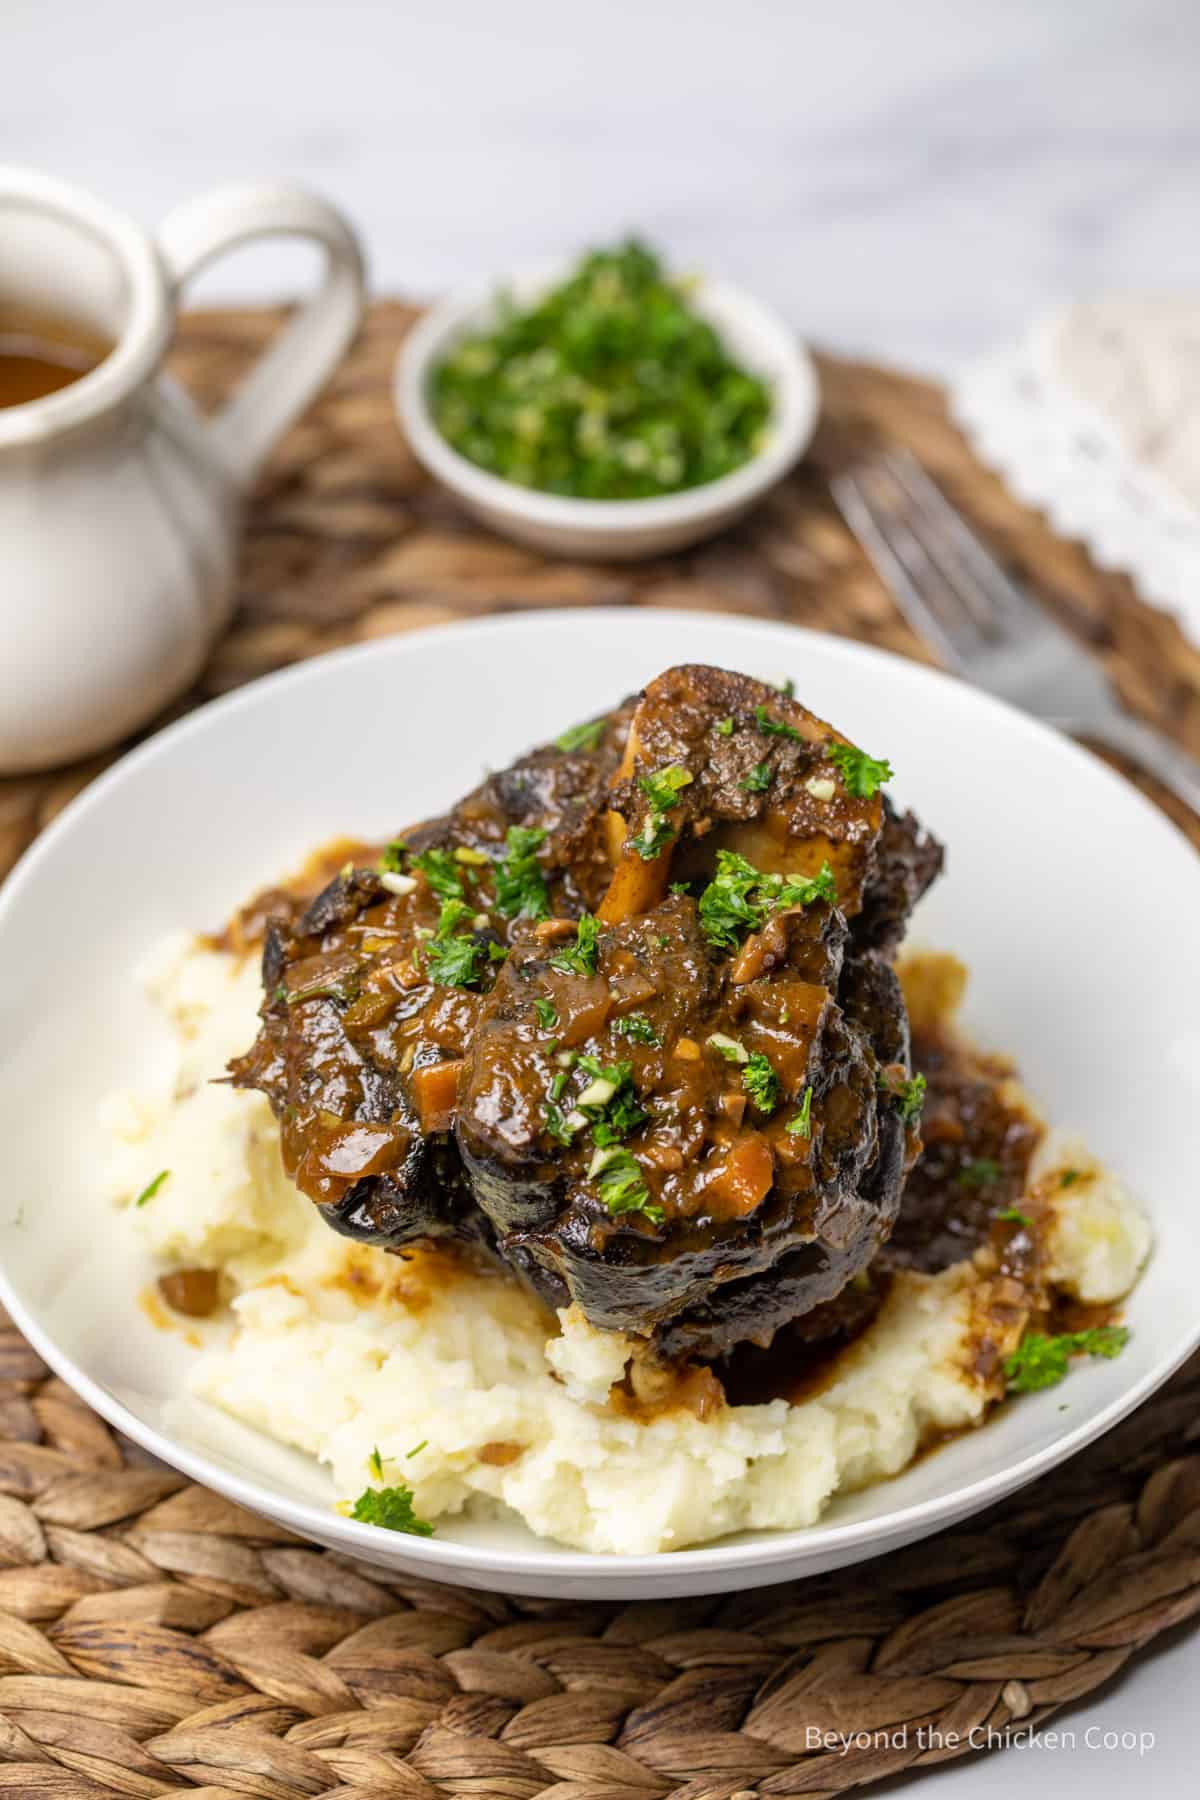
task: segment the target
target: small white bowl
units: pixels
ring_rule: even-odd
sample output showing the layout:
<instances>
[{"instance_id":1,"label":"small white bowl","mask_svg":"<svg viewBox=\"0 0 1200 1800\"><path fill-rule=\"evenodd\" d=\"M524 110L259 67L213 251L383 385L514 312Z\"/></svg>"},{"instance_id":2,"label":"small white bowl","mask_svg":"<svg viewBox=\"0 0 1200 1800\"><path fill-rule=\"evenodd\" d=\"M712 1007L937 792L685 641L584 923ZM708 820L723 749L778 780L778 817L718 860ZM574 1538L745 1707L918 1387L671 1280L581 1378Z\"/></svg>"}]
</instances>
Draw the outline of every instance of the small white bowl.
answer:
<instances>
[{"instance_id":1,"label":"small white bowl","mask_svg":"<svg viewBox=\"0 0 1200 1800\"><path fill-rule=\"evenodd\" d=\"M743 466L712 482L663 497L606 501L560 496L525 488L483 470L453 449L435 425L427 399L431 373L458 340L492 325L501 291L526 306L567 277L573 265L560 263L517 274L445 301L426 313L405 339L396 361L395 398L400 423L416 456L478 519L515 540L553 553L606 560L632 560L682 548L734 522L792 467L812 438L819 411L819 384L811 356L783 321L740 290L707 277L700 278L688 297L696 312L715 326L732 357L766 382L772 393L772 411L763 445Z\"/></svg>"}]
</instances>

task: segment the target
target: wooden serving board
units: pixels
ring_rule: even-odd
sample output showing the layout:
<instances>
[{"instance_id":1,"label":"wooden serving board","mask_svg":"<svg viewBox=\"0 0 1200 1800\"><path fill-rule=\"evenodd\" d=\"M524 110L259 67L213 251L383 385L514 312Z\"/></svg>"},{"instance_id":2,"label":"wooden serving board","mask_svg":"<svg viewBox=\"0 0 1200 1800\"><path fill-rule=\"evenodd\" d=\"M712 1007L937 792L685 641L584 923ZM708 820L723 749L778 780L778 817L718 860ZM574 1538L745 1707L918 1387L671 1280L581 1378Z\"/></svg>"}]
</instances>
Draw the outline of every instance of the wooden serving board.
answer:
<instances>
[{"instance_id":1,"label":"wooden serving board","mask_svg":"<svg viewBox=\"0 0 1200 1800\"><path fill-rule=\"evenodd\" d=\"M1162 1631L1200 1612L1200 1357L1113 1434L986 1516L863 1568L737 1597L630 1605L508 1600L392 1575L315 1548L154 1465L88 1411L10 1327L0 1330L0 1794L79 1796L186 1794L216 1800L738 1800L828 1794L970 1753L973 1733L1037 1724L1108 1679ZM360 342L324 398L282 445L250 507L235 622L179 713L260 674L338 645L496 611L602 603L728 610L815 626L924 657L827 498L825 474L875 435L910 446L1055 612L1102 656L1128 705L1200 754L1200 656L1168 618L1051 534L973 460L933 384L883 370L822 358L825 416L814 457L741 528L690 553L626 569L550 561L487 536L426 480L397 434L390 405L390 364L412 311L388 301L373 307ZM174 370L203 404L213 403L278 322L275 312L197 313L182 323ZM50 819L111 757L0 784L0 875ZM871 1746L841 1754L810 1749L809 1729L875 1733ZM1199 844L1200 822L1167 805Z\"/></svg>"}]
</instances>

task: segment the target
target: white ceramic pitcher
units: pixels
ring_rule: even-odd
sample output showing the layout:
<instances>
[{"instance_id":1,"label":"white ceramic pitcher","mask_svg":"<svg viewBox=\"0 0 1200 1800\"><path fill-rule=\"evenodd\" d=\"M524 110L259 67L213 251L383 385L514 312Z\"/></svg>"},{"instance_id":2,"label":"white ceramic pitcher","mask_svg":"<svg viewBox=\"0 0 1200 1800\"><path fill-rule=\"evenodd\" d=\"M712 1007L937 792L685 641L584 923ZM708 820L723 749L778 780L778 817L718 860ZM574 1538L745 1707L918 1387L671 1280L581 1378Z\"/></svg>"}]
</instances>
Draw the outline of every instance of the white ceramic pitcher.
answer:
<instances>
[{"instance_id":1,"label":"white ceramic pitcher","mask_svg":"<svg viewBox=\"0 0 1200 1800\"><path fill-rule=\"evenodd\" d=\"M195 677L230 613L240 502L274 444L322 386L345 352L361 318L365 277L357 241L343 218L322 199L286 185L228 187L179 207L153 240L131 221L72 186L33 172L0 166L0 305L74 321L115 345L101 363L70 385L26 404L0 408L0 774L42 768L100 749L144 722ZM214 418L204 420L162 369L181 285L219 253L248 240L280 233L310 239L324 250L321 283Z\"/></svg>"}]
</instances>

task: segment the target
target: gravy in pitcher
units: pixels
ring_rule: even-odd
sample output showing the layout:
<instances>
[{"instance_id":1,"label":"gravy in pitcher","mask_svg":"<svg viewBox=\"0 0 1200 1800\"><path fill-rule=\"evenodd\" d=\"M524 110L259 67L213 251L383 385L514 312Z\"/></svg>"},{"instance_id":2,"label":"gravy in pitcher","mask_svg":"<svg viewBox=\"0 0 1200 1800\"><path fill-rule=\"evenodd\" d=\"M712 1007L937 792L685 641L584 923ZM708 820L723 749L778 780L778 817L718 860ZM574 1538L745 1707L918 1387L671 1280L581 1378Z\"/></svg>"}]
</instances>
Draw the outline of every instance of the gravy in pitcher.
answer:
<instances>
[{"instance_id":1,"label":"gravy in pitcher","mask_svg":"<svg viewBox=\"0 0 1200 1800\"><path fill-rule=\"evenodd\" d=\"M108 355L113 345L76 322L41 314L25 314L0 304L0 409L37 400L68 386L90 372Z\"/></svg>"}]
</instances>

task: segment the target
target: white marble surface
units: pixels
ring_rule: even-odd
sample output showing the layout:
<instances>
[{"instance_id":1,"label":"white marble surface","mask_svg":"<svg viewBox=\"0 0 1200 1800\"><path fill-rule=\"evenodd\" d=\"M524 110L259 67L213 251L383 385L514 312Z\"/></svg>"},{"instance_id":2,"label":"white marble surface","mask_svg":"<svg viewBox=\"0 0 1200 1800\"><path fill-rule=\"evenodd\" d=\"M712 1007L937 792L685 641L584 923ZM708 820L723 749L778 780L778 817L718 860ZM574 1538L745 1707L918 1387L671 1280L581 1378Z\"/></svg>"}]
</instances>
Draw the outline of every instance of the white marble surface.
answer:
<instances>
[{"instance_id":1,"label":"white marble surface","mask_svg":"<svg viewBox=\"0 0 1200 1800\"><path fill-rule=\"evenodd\" d=\"M37 164L82 182L152 225L176 200L221 180L272 173L316 184L345 206L365 235L377 289L423 294L637 226L680 262L720 269L756 288L814 340L939 372L1019 333L1035 313L1059 299L1122 291L1200 289L1200 6L1193 0L858 0L819 6L792 0L615 0L587 8L557 0L323 0L209 0L195 9L154 0L0 0L0 47L5 75L0 160ZM1076 1750L1038 1748L951 1767L909 1789L977 1800L1011 1794L1019 1782L1102 1800L1144 1785L1165 1796L1193 1792L1200 1635L1192 1631L1135 1665L1130 1676L1062 1721L1080 1733ZM223 297L287 293L306 271L291 255L268 248L212 271L204 292ZM1085 1744L1088 1727L1156 1734L1148 1754Z\"/></svg>"},{"instance_id":2,"label":"white marble surface","mask_svg":"<svg viewBox=\"0 0 1200 1800\"><path fill-rule=\"evenodd\" d=\"M683 262L721 268L756 288L818 342L941 371L1019 330L1034 312L1056 299L1116 290L1200 286L1196 201L1200 188L1200 6L1189 0L859 0L832 6L780 0L617 0L586 8L556 0L323 0L209 0L197 9L148 0L2 0L0 38L7 81L0 117L0 159L35 163L78 178L150 224L181 196L240 174L278 173L318 184L344 205L365 233L377 287L421 294L636 225ZM288 256L266 250L221 267L206 280L209 294L277 293L304 273Z\"/></svg>"}]
</instances>

